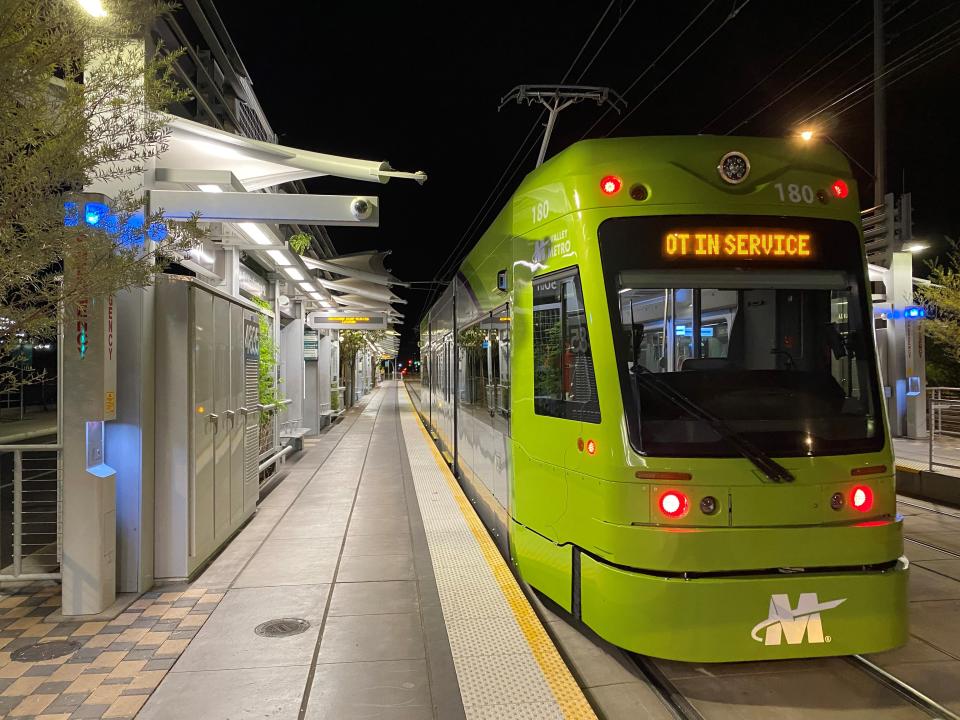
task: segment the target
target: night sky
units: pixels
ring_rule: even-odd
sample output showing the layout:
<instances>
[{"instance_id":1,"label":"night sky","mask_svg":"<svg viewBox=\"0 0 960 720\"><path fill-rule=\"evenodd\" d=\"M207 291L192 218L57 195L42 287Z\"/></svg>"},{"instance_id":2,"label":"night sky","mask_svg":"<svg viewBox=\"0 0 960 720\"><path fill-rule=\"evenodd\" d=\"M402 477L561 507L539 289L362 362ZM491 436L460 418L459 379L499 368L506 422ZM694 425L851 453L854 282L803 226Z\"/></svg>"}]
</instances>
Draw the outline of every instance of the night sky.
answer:
<instances>
[{"instance_id":1,"label":"night sky","mask_svg":"<svg viewBox=\"0 0 960 720\"><path fill-rule=\"evenodd\" d=\"M431 177L424 186L396 179L383 187L325 177L308 183L311 192L380 195L382 224L376 229L329 228L337 251L393 250L388 266L403 280L431 280L464 234L536 120L537 109L511 104L498 113L499 98L519 83L559 83L607 6L606 0L592 2L432 3L273 3L252 11L247 3L217 2L217 7L254 82L255 91L282 144L353 157L389 160L397 170L425 170ZM784 136L807 114L870 77L872 70L872 2L736 0L660 3L617 0L566 80L611 87L625 95L631 115L611 133L619 118L611 112L587 137L702 133ZM888 94L888 190L913 192L915 235L931 242L940 254L947 247L943 235L960 235L960 213L955 212L960 135L953 107L960 64L960 3L943 0L897 0L887 3L887 66L913 58L890 72ZM865 168L873 168L872 102L862 91L818 117L836 143ZM547 156L580 139L604 112L586 102L562 113ZM397 289L406 300L401 361L415 353L415 328L428 294L423 288ZM537 132L523 149L531 152L470 235L469 249L536 160ZM872 176L854 164L864 203L874 195ZM652 69L651 63L703 9L699 18ZM739 125L805 77L804 81L746 123ZM940 49L946 53L906 76ZM734 6L743 10L724 23ZM603 42L607 43L579 79Z\"/></svg>"}]
</instances>

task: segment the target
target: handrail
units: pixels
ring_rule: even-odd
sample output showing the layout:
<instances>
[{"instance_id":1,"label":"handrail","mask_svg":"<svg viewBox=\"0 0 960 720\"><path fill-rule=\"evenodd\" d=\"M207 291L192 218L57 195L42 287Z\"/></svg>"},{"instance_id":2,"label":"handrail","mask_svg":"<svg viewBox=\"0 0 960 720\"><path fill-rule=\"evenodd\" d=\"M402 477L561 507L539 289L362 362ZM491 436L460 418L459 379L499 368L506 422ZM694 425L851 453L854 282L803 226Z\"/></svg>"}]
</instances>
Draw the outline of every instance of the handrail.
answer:
<instances>
[{"instance_id":1,"label":"handrail","mask_svg":"<svg viewBox=\"0 0 960 720\"><path fill-rule=\"evenodd\" d=\"M6 452L19 450L26 451L58 451L63 449L62 444L5 444L0 446L0 452Z\"/></svg>"},{"instance_id":2,"label":"handrail","mask_svg":"<svg viewBox=\"0 0 960 720\"><path fill-rule=\"evenodd\" d=\"M259 464L258 470L258 474L264 471L271 466L275 464L289 453L293 451L293 446L288 445L262 463Z\"/></svg>"}]
</instances>

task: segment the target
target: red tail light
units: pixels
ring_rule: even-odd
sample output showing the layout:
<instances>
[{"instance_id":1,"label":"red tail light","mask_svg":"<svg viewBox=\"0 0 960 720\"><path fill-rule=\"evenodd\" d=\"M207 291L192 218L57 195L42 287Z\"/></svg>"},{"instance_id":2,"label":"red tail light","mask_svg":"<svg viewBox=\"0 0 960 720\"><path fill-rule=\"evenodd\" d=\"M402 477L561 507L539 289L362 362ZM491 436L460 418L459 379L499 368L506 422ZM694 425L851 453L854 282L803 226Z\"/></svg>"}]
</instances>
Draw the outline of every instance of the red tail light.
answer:
<instances>
[{"instance_id":1,"label":"red tail light","mask_svg":"<svg viewBox=\"0 0 960 720\"><path fill-rule=\"evenodd\" d=\"M847 197L849 193L849 189L847 183L841 179L836 179L832 185L831 190L834 196L839 199L843 199Z\"/></svg>"},{"instance_id":2,"label":"red tail light","mask_svg":"<svg viewBox=\"0 0 960 720\"><path fill-rule=\"evenodd\" d=\"M689 508L689 500L685 494L678 491L670 490L663 493L660 497L658 502L660 510L666 517L676 519L684 516L687 512Z\"/></svg>"},{"instance_id":3,"label":"red tail light","mask_svg":"<svg viewBox=\"0 0 960 720\"><path fill-rule=\"evenodd\" d=\"M618 193L622 187L622 181L618 176L609 175L602 178L600 185L601 189L604 194L609 196Z\"/></svg>"},{"instance_id":4,"label":"red tail light","mask_svg":"<svg viewBox=\"0 0 960 720\"><path fill-rule=\"evenodd\" d=\"M855 486L852 490L850 496L850 503L853 508L861 512L867 512L873 507L873 490L868 486L863 485L861 486Z\"/></svg>"}]
</instances>

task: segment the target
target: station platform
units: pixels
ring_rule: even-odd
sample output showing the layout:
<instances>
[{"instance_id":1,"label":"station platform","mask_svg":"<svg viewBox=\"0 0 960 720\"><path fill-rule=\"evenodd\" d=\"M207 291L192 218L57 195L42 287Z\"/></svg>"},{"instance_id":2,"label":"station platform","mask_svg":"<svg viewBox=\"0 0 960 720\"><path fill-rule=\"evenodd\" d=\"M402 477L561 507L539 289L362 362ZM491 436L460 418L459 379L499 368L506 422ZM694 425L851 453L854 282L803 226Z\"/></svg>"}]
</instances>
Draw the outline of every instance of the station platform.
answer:
<instances>
[{"instance_id":1,"label":"station platform","mask_svg":"<svg viewBox=\"0 0 960 720\"><path fill-rule=\"evenodd\" d=\"M35 584L0 600L0 616L12 618L0 632L7 638L0 664L0 715L63 720L67 718L216 718L382 718L411 720L437 718L592 718L596 716L543 626L431 441L400 384L386 383L319 438L305 440L305 449L238 536L193 583L148 592L115 618L89 623L51 623L48 618L60 594L54 584ZM38 640L75 642L75 653L50 660L19 660L12 654Z\"/></svg>"},{"instance_id":2,"label":"station platform","mask_svg":"<svg viewBox=\"0 0 960 720\"><path fill-rule=\"evenodd\" d=\"M519 585L426 432L402 384L385 383L318 437L309 439L249 522L193 583L157 587L108 616L80 621L58 617L59 585L37 582L0 591L0 717L61 720L89 718L210 719L276 718L421 720L528 718L868 718L959 717L960 698L960 510L902 497L899 508L905 519L905 549L913 567L910 580L910 641L902 649L869 657L721 664L680 663L641 658L611 646L561 609ZM50 658L31 656L38 644L69 643L69 652ZM903 685L899 689L864 669L868 661ZM932 711L917 704L922 695L936 703Z\"/></svg>"}]
</instances>

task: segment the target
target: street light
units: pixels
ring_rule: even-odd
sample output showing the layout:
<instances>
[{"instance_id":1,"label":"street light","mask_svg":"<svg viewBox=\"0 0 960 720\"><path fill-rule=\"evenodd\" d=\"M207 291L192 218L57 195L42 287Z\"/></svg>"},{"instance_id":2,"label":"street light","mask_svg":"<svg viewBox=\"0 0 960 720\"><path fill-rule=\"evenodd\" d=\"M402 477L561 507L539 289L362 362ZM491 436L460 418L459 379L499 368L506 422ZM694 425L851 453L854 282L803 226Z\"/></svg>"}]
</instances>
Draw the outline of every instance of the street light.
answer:
<instances>
[{"instance_id":1,"label":"street light","mask_svg":"<svg viewBox=\"0 0 960 720\"><path fill-rule=\"evenodd\" d=\"M814 134L812 130L804 130L800 132L800 138L805 142L809 142L813 138Z\"/></svg>"},{"instance_id":2,"label":"street light","mask_svg":"<svg viewBox=\"0 0 960 720\"><path fill-rule=\"evenodd\" d=\"M94 17L99 18L106 17L108 13L102 4L101 0L78 0L81 7L89 14Z\"/></svg>"},{"instance_id":3,"label":"street light","mask_svg":"<svg viewBox=\"0 0 960 720\"><path fill-rule=\"evenodd\" d=\"M930 247L928 244L921 242L913 242L905 245L903 249L911 253L917 254L926 250Z\"/></svg>"}]
</instances>

